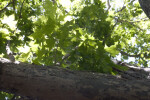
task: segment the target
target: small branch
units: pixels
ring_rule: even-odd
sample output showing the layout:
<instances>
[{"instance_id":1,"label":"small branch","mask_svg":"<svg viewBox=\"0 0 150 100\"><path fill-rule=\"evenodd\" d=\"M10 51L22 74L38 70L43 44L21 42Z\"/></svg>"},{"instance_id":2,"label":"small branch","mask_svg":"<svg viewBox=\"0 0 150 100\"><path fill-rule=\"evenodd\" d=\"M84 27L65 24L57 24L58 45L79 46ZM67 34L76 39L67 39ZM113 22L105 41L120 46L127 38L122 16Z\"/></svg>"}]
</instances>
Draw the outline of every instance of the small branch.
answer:
<instances>
[{"instance_id":1,"label":"small branch","mask_svg":"<svg viewBox=\"0 0 150 100\"><path fill-rule=\"evenodd\" d=\"M119 52L123 55L124 55L132 57L140 57L141 55L142 54L132 55L131 55L125 52L121 51Z\"/></svg>"},{"instance_id":2,"label":"small branch","mask_svg":"<svg viewBox=\"0 0 150 100\"><path fill-rule=\"evenodd\" d=\"M22 16L21 15L21 13L23 6L25 0L22 2L22 4L20 10L19 20Z\"/></svg>"},{"instance_id":3,"label":"small branch","mask_svg":"<svg viewBox=\"0 0 150 100\"><path fill-rule=\"evenodd\" d=\"M111 1L107 0L107 4L108 8L106 12L108 12L111 7L110 2Z\"/></svg>"},{"instance_id":4,"label":"small branch","mask_svg":"<svg viewBox=\"0 0 150 100\"><path fill-rule=\"evenodd\" d=\"M135 26L134 22L130 22L126 20L124 20L118 19L118 22L123 22L128 23L135 27L136 27L142 31L144 30L142 29L136 25Z\"/></svg>"},{"instance_id":5,"label":"small branch","mask_svg":"<svg viewBox=\"0 0 150 100\"><path fill-rule=\"evenodd\" d=\"M120 50L119 50L122 55L125 55L131 57L141 57L142 53L136 55L132 55L127 53ZM143 53L143 54L146 59L150 58L150 55L146 54L148 53Z\"/></svg>"},{"instance_id":6,"label":"small branch","mask_svg":"<svg viewBox=\"0 0 150 100\"><path fill-rule=\"evenodd\" d=\"M70 53L67 54L62 57L62 61L57 63L56 65L60 66L63 65L61 64L65 62L64 61L70 57ZM78 48L78 46L76 46L73 50L79 49Z\"/></svg>"},{"instance_id":7,"label":"small branch","mask_svg":"<svg viewBox=\"0 0 150 100\"><path fill-rule=\"evenodd\" d=\"M14 2L9 2L8 5L7 5L2 9L0 11L1 14L5 9L7 9L8 6Z\"/></svg>"},{"instance_id":8,"label":"small branch","mask_svg":"<svg viewBox=\"0 0 150 100\"><path fill-rule=\"evenodd\" d=\"M124 6L119 10L116 12L120 12L126 8L126 6Z\"/></svg>"},{"instance_id":9,"label":"small branch","mask_svg":"<svg viewBox=\"0 0 150 100\"><path fill-rule=\"evenodd\" d=\"M14 0L12 1L13 5L13 9L15 12L15 4L16 0Z\"/></svg>"},{"instance_id":10,"label":"small branch","mask_svg":"<svg viewBox=\"0 0 150 100\"><path fill-rule=\"evenodd\" d=\"M112 32L113 30L117 24L119 19L119 17L117 18L113 18L117 20L116 21L114 25L113 24ZM123 7L118 11L116 12L121 12L122 10L126 8L127 7L123 5ZM110 0L108 0L108 1L109 1ZM110 4L109 3L109 5L110 5ZM115 15L115 17L116 17L116 16Z\"/></svg>"},{"instance_id":11,"label":"small branch","mask_svg":"<svg viewBox=\"0 0 150 100\"><path fill-rule=\"evenodd\" d=\"M12 4L13 4L13 8L15 12L15 1L17 0L13 0L13 1L8 3L8 5L7 5L2 9L0 11L1 14L5 9L7 9L8 6Z\"/></svg>"},{"instance_id":12,"label":"small branch","mask_svg":"<svg viewBox=\"0 0 150 100\"><path fill-rule=\"evenodd\" d=\"M118 19L120 18L115 18L116 20L115 24L113 26L112 31L114 29L118 22Z\"/></svg>"},{"instance_id":13,"label":"small branch","mask_svg":"<svg viewBox=\"0 0 150 100\"><path fill-rule=\"evenodd\" d=\"M54 0L52 0L53 4L55 4L57 2Z\"/></svg>"},{"instance_id":14,"label":"small branch","mask_svg":"<svg viewBox=\"0 0 150 100\"><path fill-rule=\"evenodd\" d=\"M138 20L132 21L127 21L133 23L137 23L145 21L149 21L149 19L145 18L143 18Z\"/></svg>"},{"instance_id":15,"label":"small branch","mask_svg":"<svg viewBox=\"0 0 150 100\"><path fill-rule=\"evenodd\" d=\"M125 0L124 3L121 9L116 12L120 12L126 8L125 4Z\"/></svg>"},{"instance_id":16,"label":"small branch","mask_svg":"<svg viewBox=\"0 0 150 100\"><path fill-rule=\"evenodd\" d=\"M119 12L120 12L126 8L125 4L125 0L123 6L120 10L116 11ZM128 5L134 2L136 0L132 0L129 4L128 2Z\"/></svg>"},{"instance_id":17,"label":"small branch","mask_svg":"<svg viewBox=\"0 0 150 100\"><path fill-rule=\"evenodd\" d=\"M138 23L144 21L149 21L149 19L145 18L140 20L134 21L121 20L120 20L118 16L115 16L114 19L116 19L116 22L113 27L114 30L114 28L117 24L119 22L126 22L132 24L133 26L137 26L133 23ZM141 31L142 29L138 27Z\"/></svg>"}]
</instances>

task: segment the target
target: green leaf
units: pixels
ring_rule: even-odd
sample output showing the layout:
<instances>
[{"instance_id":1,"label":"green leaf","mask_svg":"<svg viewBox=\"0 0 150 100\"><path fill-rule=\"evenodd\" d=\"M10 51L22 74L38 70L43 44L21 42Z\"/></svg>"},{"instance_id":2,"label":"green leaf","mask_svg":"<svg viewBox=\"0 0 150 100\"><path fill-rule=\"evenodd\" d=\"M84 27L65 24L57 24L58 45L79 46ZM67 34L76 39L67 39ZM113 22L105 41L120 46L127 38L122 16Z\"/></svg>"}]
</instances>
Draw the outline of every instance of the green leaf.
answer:
<instances>
[{"instance_id":1,"label":"green leaf","mask_svg":"<svg viewBox=\"0 0 150 100\"><path fill-rule=\"evenodd\" d=\"M115 56L119 54L121 52L118 51L116 45L117 47L117 43L114 43L116 44L109 47L105 47L105 50L111 54L111 55L115 57Z\"/></svg>"}]
</instances>

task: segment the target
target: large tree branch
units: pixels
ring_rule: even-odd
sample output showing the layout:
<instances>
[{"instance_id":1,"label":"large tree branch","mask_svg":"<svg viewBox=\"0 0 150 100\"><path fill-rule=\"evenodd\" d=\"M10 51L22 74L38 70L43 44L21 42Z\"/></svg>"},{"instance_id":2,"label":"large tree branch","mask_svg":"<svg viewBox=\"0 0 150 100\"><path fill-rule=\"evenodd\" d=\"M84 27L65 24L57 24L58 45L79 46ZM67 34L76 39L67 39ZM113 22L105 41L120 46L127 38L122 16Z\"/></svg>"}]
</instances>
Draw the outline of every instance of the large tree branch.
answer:
<instances>
[{"instance_id":1,"label":"large tree branch","mask_svg":"<svg viewBox=\"0 0 150 100\"><path fill-rule=\"evenodd\" d=\"M17 95L28 96L34 98L38 100L141 100L143 99L148 100L150 97L150 81L145 78L141 79L133 79L129 81L128 79L121 78L110 75L103 74L90 72L85 72L73 71L56 67L32 65L23 63L17 64L9 62L7 59L1 58L0 61L0 90L17 94Z\"/></svg>"}]
</instances>

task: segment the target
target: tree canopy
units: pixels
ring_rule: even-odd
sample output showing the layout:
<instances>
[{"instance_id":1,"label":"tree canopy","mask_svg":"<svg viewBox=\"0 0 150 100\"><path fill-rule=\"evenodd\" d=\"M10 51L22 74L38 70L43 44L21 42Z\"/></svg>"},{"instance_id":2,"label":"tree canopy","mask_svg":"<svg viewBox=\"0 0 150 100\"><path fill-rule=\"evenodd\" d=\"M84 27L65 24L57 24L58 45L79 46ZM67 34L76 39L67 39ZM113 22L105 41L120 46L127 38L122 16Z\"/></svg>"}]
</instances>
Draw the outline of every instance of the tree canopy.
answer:
<instances>
[{"instance_id":1,"label":"tree canopy","mask_svg":"<svg viewBox=\"0 0 150 100\"><path fill-rule=\"evenodd\" d=\"M116 6L116 0L107 0L105 3L100 0L69 0L65 1L59 0L0 0L0 57L9 58L10 54L14 56L16 61L18 61L40 65L47 66L52 65L56 65L64 68L68 68L72 70L84 70L111 74L115 75L117 73L113 71L113 67L115 67L124 70L121 66L114 64L111 59L116 59L117 56L120 55L120 60L123 61L127 60L131 57L133 57L133 61L128 60L131 64L135 64L143 67L147 67L150 62L150 24L149 20L146 16L142 10L138 1L136 0L126 0L122 1L122 6ZM8 46L10 50L8 54L7 46ZM3 91L0 96L4 95ZM11 96L7 98L11 98Z\"/></svg>"}]
</instances>

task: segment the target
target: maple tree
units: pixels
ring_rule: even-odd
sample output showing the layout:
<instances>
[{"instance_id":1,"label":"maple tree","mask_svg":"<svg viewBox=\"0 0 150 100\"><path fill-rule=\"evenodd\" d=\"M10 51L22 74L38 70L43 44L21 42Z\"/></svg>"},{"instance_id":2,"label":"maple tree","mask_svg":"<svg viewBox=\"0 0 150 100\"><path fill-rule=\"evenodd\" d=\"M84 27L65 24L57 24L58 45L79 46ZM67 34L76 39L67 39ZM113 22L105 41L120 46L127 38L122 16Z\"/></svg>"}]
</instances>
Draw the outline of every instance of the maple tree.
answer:
<instances>
[{"instance_id":1,"label":"maple tree","mask_svg":"<svg viewBox=\"0 0 150 100\"><path fill-rule=\"evenodd\" d=\"M150 58L150 43L149 25L150 26L149 20L144 14L140 6L138 1L132 0L125 0L123 6L116 8L115 6L116 2L112 1L104 3L99 0L71 0L71 6L69 7L64 6L60 0L9 0L0 0L0 57L9 58L7 53L6 46L9 40L10 42L10 48L15 58L15 60L28 63L32 63L36 65L42 65L47 66L52 65L70 69L75 70L84 70L104 73L111 74L115 75L117 73L113 70L113 66L119 69L124 70L121 66L114 64L111 59L114 59L117 55L121 54L121 60L124 61L130 57L134 57L135 61L131 61L130 63L140 66L148 67L148 63ZM13 96L1 92L1 97L7 95L8 99ZM9 22L5 21L9 18Z\"/></svg>"}]
</instances>

